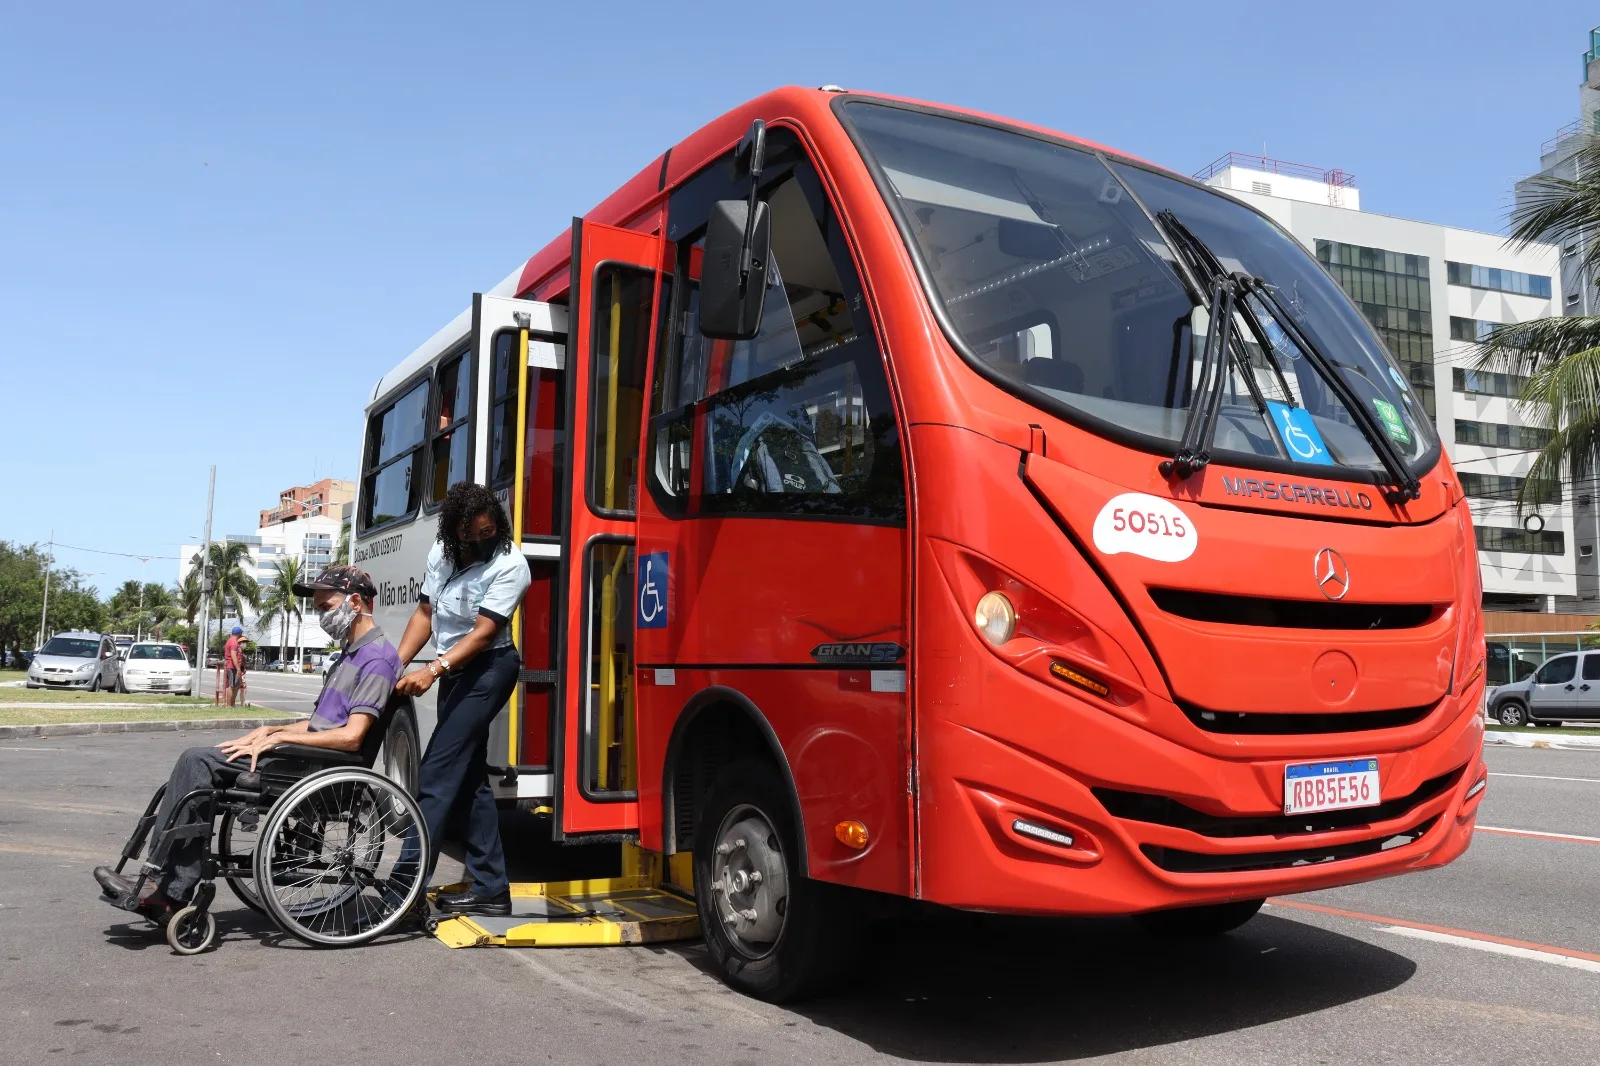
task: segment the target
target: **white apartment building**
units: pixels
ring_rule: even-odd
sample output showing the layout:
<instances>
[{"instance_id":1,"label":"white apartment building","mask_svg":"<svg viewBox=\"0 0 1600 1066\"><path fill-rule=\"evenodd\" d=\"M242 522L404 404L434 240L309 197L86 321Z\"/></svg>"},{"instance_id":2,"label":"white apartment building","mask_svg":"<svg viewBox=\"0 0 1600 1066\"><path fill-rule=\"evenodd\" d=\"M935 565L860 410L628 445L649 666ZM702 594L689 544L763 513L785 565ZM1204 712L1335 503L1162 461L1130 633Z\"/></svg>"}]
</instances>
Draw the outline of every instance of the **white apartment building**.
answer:
<instances>
[{"instance_id":1,"label":"white apartment building","mask_svg":"<svg viewBox=\"0 0 1600 1066\"><path fill-rule=\"evenodd\" d=\"M1432 416L1469 499L1477 529L1486 606L1492 609L1556 611L1560 600L1576 596L1576 557L1594 555L1597 532L1593 517L1574 530L1575 501L1570 486L1539 507L1537 520L1518 522L1515 492L1547 436L1516 413L1521 379L1472 371L1467 349L1490 325L1561 315L1560 249L1541 243L1520 251L1507 247L1504 236L1363 212L1352 175L1231 152L1194 176L1232 194L1273 218L1315 255L1357 303L1406 372L1414 392Z\"/></svg>"}]
</instances>

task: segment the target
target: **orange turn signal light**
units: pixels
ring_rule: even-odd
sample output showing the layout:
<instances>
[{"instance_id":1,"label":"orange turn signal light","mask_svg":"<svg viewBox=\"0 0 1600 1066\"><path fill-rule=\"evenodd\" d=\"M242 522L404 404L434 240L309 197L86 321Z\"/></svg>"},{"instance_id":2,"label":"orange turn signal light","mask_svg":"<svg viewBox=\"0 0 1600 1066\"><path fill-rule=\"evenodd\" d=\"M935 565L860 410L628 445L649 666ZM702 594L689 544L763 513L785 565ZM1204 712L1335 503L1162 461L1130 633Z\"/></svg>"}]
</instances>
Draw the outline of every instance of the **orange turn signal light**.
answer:
<instances>
[{"instance_id":1,"label":"orange turn signal light","mask_svg":"<svg viewBox=\"0 0 1600 1066\"><path fill-rule=\"evenodd\" d=\"M1052 676L1103 698L1108 697L1110 693L1109 687L1103 683L1082 673L1060 661L1052 661L1048 670Z\"/></svg>"},{"instance_id":2,"label":"orange turn signal light","mask_svg":"<svg viewBox=\"0 0 1600 1066\"><path fill-rule=\"evenodd\" d=\"M1462 691L1469 687L1484 673L1485 667L1485 660L1480 660L1462 684Z\"/></svg>"},{"instance_id":3,"label":"orange turn signal light","mask_svg":"<svg viewBox=\"0 0 1600 1066\"><path fill-rule=\"evenodd\" d=\"M844 820L835 825L835 835L837 840L846 846L856 850L864 849L868 842L869 836L867 828L862 822L854 820Z\"/></svg>"}]
</instances>

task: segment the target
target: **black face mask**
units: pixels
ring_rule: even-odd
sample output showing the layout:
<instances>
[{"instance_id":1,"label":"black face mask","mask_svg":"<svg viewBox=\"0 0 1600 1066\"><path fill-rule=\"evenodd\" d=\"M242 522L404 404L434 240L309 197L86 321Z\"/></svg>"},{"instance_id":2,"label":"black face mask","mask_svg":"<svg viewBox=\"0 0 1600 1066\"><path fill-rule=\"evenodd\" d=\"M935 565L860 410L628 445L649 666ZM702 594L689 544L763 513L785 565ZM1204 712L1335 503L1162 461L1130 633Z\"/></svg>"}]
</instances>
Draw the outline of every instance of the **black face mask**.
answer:
<instances>
[{"instance_id":1,"label":"black face mask","mask_svg":"<svg viewBox=\"0 0 1600 1066\"><path fill-rule=\"evenodd\" d=\"M487 540L469 541L462 544L463 554L470 564L474 564L488 561L493 556L498 543L498 539L485 539Z\"/></svg>"}]
</instances>

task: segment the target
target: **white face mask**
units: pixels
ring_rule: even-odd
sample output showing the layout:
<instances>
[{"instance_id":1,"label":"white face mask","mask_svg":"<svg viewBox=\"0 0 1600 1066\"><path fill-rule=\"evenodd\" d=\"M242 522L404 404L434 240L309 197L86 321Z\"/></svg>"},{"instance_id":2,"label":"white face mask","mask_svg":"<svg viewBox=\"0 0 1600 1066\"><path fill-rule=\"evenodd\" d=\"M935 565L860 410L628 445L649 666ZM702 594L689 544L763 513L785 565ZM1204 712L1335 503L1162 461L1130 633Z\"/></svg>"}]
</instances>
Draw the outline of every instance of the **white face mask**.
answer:
<instances>
[{"instance_id":1,"label":"white face mask","mask_svg":"<svg viewBox=\"0 0 1600 1066\"><path fill-rule=\"evenodd\" d=\"M319 625L331 638L342 643L346 640L359 614L353 601L347 597L339 606L330 610L318 611Z\"/></svg>"}]
</instances>

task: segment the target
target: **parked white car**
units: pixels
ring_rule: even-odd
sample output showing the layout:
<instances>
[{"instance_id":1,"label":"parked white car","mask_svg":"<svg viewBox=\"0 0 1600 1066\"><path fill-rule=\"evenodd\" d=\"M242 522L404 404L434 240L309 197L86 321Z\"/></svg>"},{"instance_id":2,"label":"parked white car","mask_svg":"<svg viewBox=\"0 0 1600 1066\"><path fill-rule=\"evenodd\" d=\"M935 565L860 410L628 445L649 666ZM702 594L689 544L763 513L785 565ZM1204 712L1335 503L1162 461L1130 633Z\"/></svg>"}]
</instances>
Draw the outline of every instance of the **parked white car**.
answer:
<instances>
[{"instance_id":1,"label":"parked white car","mask_svg":"<svg viewBox=\"0 0 1600 1066\"><path fill-rule=\"evenodd\" d=\"M194 673L181 647L177 643L159 642L139 642L130 646L120 672L118 692L175 693L194 695Z\"/></svg>"}]
</instances>

